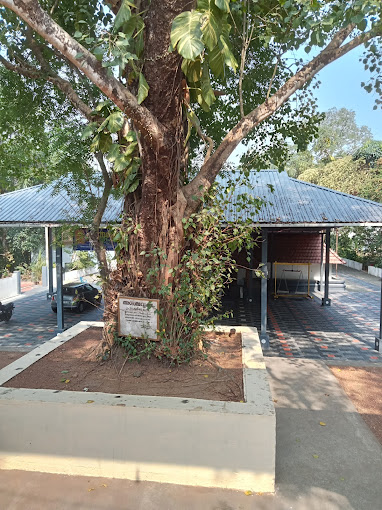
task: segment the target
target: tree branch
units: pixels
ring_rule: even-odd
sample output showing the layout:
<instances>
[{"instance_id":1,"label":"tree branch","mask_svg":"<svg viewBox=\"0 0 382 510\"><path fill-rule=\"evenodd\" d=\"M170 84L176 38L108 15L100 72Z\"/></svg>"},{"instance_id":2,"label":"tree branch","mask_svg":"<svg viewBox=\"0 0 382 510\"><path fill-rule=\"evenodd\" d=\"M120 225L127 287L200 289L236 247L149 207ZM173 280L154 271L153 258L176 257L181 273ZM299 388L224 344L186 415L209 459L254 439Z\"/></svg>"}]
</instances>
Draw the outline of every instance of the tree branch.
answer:
<instances>
[{"instance_id":1,"label":"tree branch","mask_svg":"<svg viewBox=\"0 0 382 510\"><path fill-rule=\"evenodd\" d=\"M198 209L199 201L192 198L196 196L201 198L214 182L224 163L243 139L260 123L268 118L286 102L296 91L300 89L316 75L320 70L358 46L381 34L370 31L360 34L345 45L341 46L344 41L353 30L355 25L349 25L337 33L322 52L293 76L272 96L243 118L234 128L230 130L212 156L203 165L199 173L189 184L184 187L183 191L188 203L186 214L190 214Z\"/></svg>"},{"instance_id":2,"label":"tree branch","mask_svg":"<svg viewBox=\"0 0 382 510\"><path fill-rule=\"evenodd\" d=\"M98 60L89 51L76 41L51 18L40 6L37 0L0 0L0 4L12 10L27 23L49 43L56 48L79 69L111 100L134 121L144 137L148 139L152 148L159 148L165 144L165 129L146 107L139 105L135 96L113 76L109 76Z\"/></svg>"}]
</instances>

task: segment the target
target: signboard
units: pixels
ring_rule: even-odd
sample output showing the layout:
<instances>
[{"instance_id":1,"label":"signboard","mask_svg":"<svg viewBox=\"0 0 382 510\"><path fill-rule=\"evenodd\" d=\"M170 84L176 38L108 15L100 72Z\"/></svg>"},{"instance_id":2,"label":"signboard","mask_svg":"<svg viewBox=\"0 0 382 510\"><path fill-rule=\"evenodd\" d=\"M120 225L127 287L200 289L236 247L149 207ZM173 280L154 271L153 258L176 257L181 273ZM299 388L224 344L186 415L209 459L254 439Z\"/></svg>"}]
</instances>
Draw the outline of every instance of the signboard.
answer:
<instances>
[{"instance_id":1,"label":"signboard","mask_svg":"<svg viewBox=\"0 0 382 510\"><path fill-rule=\"evenodd\" d=\"M159 318L157 313L159 305L159 300L155 299L151 299L128 297L118 297L118 316L119 336L126 336L130 335L136 338L145 338L156 341L158 340L157 333L159 326Z\"/></svg>"},{"instance_id":2,"label":"signboard","mask_svg":"<svg viewBox=\"0 0 382 510\"><path fill-rule=\"evenodd\" d=\"M88 234L86 229L80 228L76 230L73 241L73 246L76 251L93 251L94 249L88 238ZM115 247L114 243L110 240L110 235L107 229L100 229L99 238L100 236L100 242L103 243L104 247L107 251L114 251Z\"/></svg>"}]
</instances>

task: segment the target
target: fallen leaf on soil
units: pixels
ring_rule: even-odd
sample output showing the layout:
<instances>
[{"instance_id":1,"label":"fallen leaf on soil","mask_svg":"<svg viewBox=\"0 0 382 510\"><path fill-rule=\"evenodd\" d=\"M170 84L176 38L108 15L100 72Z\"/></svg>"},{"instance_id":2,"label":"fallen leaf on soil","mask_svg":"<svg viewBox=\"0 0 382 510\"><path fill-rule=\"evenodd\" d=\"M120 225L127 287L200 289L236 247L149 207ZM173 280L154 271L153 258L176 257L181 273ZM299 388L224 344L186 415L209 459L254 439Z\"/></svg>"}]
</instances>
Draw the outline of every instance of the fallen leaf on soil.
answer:
<instances>
[{"instance_id":1,"label":"fallen leaf on soil","mask_svg":"<svg viewBox=\"0 0 382 510\"><path fill-rule=\"evenodd\" d=\"M261 496L264 494L261 492L256 492L256 495Z\"/></svg>"},{"instance_id":2,"label":"fallen leaf on soil","mask_svg":"<svg viewBox=\"0 0 382 510\"><path fill-rule=\"evenodd\" d=\"M322 426L326 426L326 423L321 421L318 423Z\"/></svg>"},{"instance_id":3,"label":"fallen leaf on soil","mask_svg":"<svg viewBox=\"0 0 382 510\"><path fill-rule=\"evenodd\" d=\"M317 459L318 458L320 457L316 454L313 454L313 458Z\"/></svg>"},{"instance_id":4,"label":"fallen leaf on soil","mask_svg":"<svg viewBox=\"0 0 382 510\"><path fill-rule=\"evenodd\" d=\"M106 488L108 486L106 484L102 484L101 486Z\"/></svg>"},{"instance_id":5,"label":"fallen leaf on soil","mask_svg":"<svg viewBox=\"0 0 382 510\"><path fill-rule=\"evenodd\" d=\"M206 374L203 376L206 378L210 377Z\"/></svg>"},{"instance_id":6,"label":"fallen leaf on soil","mask_svg":"<svg viewBox=\"0 0 382 510\"><path fill-rule=\"evenodd\" d=\"M85 403L91 404L89 403L94 403L94 400L89 400Z\"/></svg>"},{"instance_id":7,"label":"fallen leaf on soil","mask_svg":"<svg viewBox=\"0 0 382 510\"><path fill-rule=\"evenodd\" d=\"M96 489L94 488L90 488L89 487L88 492L93 491Z\"/></svg>"},{"instance_id":8,"label":"fallen leaf on soil","mask_svg":"<svg viewBox=\"0 0 382 510\"><path fill-rule=\"evenodd\" d=\"M247 496L249 496L253 494L252 491L248 490L243 493Z\"/></svg>"},{"instance_id":9,"label":"fallen leaf on soil","mask_svg":"<svg viewBox=\"0 0 382 510\"><path fill-rule=\"evenodd\" d=\"M346 479L343 477L341 477L340 480L343 481Z\"/></svg>"},{"instance_id":10,"label":"fallen leaf on soil","mask_svg":"<svg viewBox=\"0 0 382 510\"><path fill-rule=\"evenodd\" d=\"M244 403L244 401L242 400L240 400L240 403Z\"/></svg>"},{"instance_id":11,"label":"fallen leaf on soil","mask_svg":"<svg viewBox=\"0 0 382 510\"><path fill-rule=\"evenodd\" d=\"M277 399L273 399L273 402L276 403L279 401Z\"/></svg>"},{"instance_id":12,"label":"fallen leaf on soil","mask_svg":"<svg viewBox=\"0 0 382 510\"><path fill-rule=\"evenodd\" d=\"M69 373L69 370L64 370L60 372L63 374Z\"/></svg>"},{"instance_id":13,"label":"fallen leaf on soil","mask_svg":"<svg viewBox=\"0 0 382 510\"><path fill-rule=\"evenodd\" d=\"M70 379L66 379L65 382L67 385L70 381Z\"/></svg>"},{"instance_id":14,"label":"fallen leaf on soil","mask_svg":"<svg viewBox=\"0 0 382 510\"><path fill-rule=\"evenodd\" d=\"M60 380L60 382L64 382L67 380L64 378Z\"/></svg>"}]
</instances>

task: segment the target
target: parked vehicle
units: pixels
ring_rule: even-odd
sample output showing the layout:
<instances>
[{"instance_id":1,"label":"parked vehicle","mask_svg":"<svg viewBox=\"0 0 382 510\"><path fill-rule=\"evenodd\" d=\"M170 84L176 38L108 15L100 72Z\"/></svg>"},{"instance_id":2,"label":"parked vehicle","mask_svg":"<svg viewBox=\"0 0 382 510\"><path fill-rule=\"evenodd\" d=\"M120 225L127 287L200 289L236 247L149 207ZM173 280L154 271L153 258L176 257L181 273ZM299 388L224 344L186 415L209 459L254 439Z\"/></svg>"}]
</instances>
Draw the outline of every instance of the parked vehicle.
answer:
<instances>
[{"instance_id":1,"label":"parked vehicle","mask_svg":"<svg viewBox=\"0 0 382 510\"><path fill-rule=\"evenodd\" d=\"M63 308L82 313L88 305L98 306L101 303L102 297L100 290L88 283L70 283L63 286ZM57 293L53 293L51 301L51 307L53 312L57 313Z\"/></svg>"},{"instance_id":2,"label":"parked vehicle","mask_svg":"<svg viewBox=\"0 0 382 510\"><path fill-rule=\"evenodd\" d=\"M0 321L4 321L7 322L11 319L15 306L13 302L3 305L0 301Z\"/></svg>"}]
</instances>

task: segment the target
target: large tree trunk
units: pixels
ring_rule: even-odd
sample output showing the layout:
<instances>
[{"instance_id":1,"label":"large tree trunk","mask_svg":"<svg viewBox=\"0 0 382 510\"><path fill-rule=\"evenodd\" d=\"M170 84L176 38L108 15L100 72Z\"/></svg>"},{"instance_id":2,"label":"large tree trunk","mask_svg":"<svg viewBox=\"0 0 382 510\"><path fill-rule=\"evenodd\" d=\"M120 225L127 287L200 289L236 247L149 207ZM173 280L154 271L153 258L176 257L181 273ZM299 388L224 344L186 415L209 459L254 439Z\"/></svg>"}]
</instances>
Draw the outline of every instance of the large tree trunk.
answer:
<instances>
[{"instance_id":1,"label":"large tree trunk","mask_svg":"<svg viewBox=\"0 0 382 510\"><path fill-rule=\"evenodd\" d=\"M109 345L116 329L117 300L118 294L140 297L158 297L157 290L153 292L152 288L171 283L171 269L177 266L184 241L182 220L186 205L180 186L180 171L184 156L184 131L181 59L177 52L168 53L170 28L173 20L179 13L193 6L194 1L184 0L176 2L152 2L146 19L145 62L143 72L150 88L148 96L144 104L165 129L165 141L157 151L153 148L150 138L142 136L140 140L141 174L141 184L137 192L126 196L122 230L127 231L134 225L138 230L128 235L128 248L122 252L116 271L111 273L105 299L105 337ZM154 267L158 268L154 285L152 271ZM151 278L148 282L148 275L151 271Z\"/></svg>"}]
</instances>

